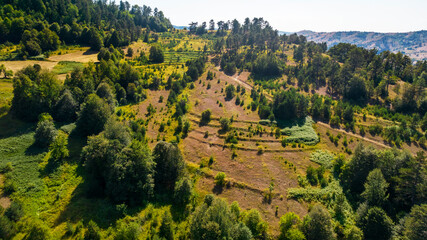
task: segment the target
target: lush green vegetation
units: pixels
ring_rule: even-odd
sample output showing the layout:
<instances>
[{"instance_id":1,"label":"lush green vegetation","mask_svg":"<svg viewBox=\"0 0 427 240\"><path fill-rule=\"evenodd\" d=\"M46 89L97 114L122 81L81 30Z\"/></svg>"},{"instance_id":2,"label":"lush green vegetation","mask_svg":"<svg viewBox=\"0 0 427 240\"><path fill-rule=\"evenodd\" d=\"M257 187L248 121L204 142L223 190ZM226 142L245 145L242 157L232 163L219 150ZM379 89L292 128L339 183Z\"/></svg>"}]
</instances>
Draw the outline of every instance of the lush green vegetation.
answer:
<instances>
[{"instance_id":1,"label":"lush green vegetation","mask_svg":"<svg viewBox=\"0 0 427 240\"><path fill-rule=\"evenodd\" d=\"M136 5L132 6L127 2L121 1L119 5L100 0L94 1L88 0L70 1L41 0L34 1L22 0L16 1L2 0L1 4L2 8L0 12L0 43L19 43L23 46L13 55L20 57L36 56L51 51L57 50L61 43L88 45L93 50L99 50L104 46L112 46L116 47L125 46L138 39L144 34L148 35L149 31L142 32L142 28L157 32L164 32L171 28L171 24L157 8L153 10L146 6L140 7Z\"/></svg>"},{"instance_id":2,"label":"lush green vegetation","mask_svg":"<svg viewBox=\"0 0 427 240\"><path fill-rule=\"evenodd\" d=\"M416 155L397 149L378 150L359 144L352 154L345 135L343 142L347 155L336 154L318 148L321 135L314 128L315 121L322 121L335 127L343 127L354 134L380 136L392 145L413 144L418 151L425 143L427 123L425 90L427 62L411 63L403 54L368 50L348 44L338 44L328 50L326 44L315 44L298 35L280 35L263 18L247 19L242 25L236 20L216 23L191 23L188 31L174 31L161 11L131 5L121 1L119 5L102 1L0 1L0 42L20 44L16 54L22 57L52 52L62 44L88 45L99 51L97 63L59 62L51 73L37 65L29 66L17 72L13 80L13 98L10 111L0 117L0 165L4 179L3 194L12 201L6 210L0 212L0 237L4 239L110 239L420 239L424 237L426 218L427 166L423 150ZM211 135L206 129L204 139L224 137L223 151L230 147L230 164L245 163L252 169L251 161L265 160L267 151L257 141L254 147L238 143L250 140L254 133L259 134L259 141L277 143L274 151L291 153L290 145L320 167L316 167L284 162L298 177L299 188L287 189L287 198L308 202L308 215L299 217L289 207L283 217L277 216L279 232L272 232L263 213L255 209L241 210L237 201L229 205L225 200L199 190L200 178L213 185L212 192L217 193L235 187L260 193L256 186L247 186L232 178L211 156L201 160L200 167L184 158L182 141L191 138L195 120L188 115L200 103L194 97L196 84L218 87L221 80L216 65L228 76L250 71L245 87L228 83L215 90L227 104L235 105L257 120L239 121L237 116L212 116L216 109L200 111L200 128L218 127ZM269 176L270 185L263 193L263 205L278 201L274 188L275 179ZM253 153L256 159L236 154L237 147ZM392 99L388 85L404 86ZM366 114L374 115L376 120L393 120L382 125L367 119ZM145 102L163 90L166 95L155 98L159 104ZM132 43L144 46L135 50L129 45L126 55L121 48ZM68 73L63 84L55 75ZM339 139L328 132L329 137L337 146ZM157 134L157 138L148 138L148 132ZM240 126L248 122L252 125L246 129ZM251 87L250 95L246 93L246 87Z\"/></svg>"}]
</instances>

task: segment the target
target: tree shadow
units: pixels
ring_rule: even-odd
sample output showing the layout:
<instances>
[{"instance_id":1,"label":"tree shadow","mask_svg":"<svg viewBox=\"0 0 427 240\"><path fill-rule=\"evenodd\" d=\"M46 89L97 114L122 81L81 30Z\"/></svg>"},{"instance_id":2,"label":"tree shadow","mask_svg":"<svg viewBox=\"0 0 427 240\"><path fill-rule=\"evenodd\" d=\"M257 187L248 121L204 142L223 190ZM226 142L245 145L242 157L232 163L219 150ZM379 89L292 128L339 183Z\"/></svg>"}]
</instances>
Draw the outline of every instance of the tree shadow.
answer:
<instances>
[{"instance_id":1,"label":"tree shadow","mask_svg":"<svg viewBox=\"0 0 427 240\"><path fill-rule=\"evenodd\" d=\"M299 118L301 119L285 120L276 120L277 122L277 127L281 128L279 129L287 128L291 128L297 126L297 127L301 127L305 125L307 120L306 118Z\"/></svg>"},{"instance_id":2,"label":"tree shadow","mask_svg":"<svg viewBox=\"0 0 427 240\"><path fill-rule=\"evenodd\" d=\"M30 156L35 156L43 153L47 151L48 150L47 147L41 147L37 146L34 142L32 145L28 147L25 151L25 155Z\"/></svg>"},{"instance_id":3,"label":"tree shadow","mask_svg":"<svg viewBox=\"0 0 427 240\"><path fill-rule=\"evenodd\" d=\"M221 194L224 190L224 186L216 184L213 188L212 191L213 193L217 195Z\"/></svg>"},{"instance_id":4,"label":"tree shadow","mask_svg":"<svg viewBox=\"0 0 427 240\"><path fill-rule=\"evenodd\" d=\"M82 54L84 55L92 55L100 53L97 51L94 51L89 49Z\"/></svg>"},{"instance_id":5,"label":"tree shadow","mask_svg":"<svg viewBox=\"0 0 427 240\"><path fill-rule=\"evenodd\" d=\"M0 139L19 136L30 132L34 130L34 123L26 122L22 121L14 116L11 112L7 113L7 114L0 117Z\"/></svg>"}]
</instances>

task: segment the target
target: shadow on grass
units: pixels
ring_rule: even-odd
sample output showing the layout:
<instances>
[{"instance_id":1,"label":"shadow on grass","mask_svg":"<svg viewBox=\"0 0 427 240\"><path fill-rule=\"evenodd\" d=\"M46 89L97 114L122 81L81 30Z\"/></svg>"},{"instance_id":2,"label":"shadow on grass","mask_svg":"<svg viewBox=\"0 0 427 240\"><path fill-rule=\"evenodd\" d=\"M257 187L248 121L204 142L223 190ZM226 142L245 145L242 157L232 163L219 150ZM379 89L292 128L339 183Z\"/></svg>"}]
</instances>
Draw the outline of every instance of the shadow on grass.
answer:
<instances>
[{"instance_id":1,"label":"shadow on grass","mask_svg":"<svg viewBox=\"0 0 427 240\"><path fill-rule=\"evenodd\" d=\"M213 187L212 192L217 195L221 194L224 190L224 186L220 185L217 185L217 184Z\"/></svg>"},{"instance_id":2,"label":"shadow on grass","mask_svg":"<svg viewBox=\"0 0 427 240\"><path fill-rule=\"evenodd\" d=\"M279 127L281 129L287 128L291 128L297 126L297 127L301 127L305 125L307 120L306 118L302 118L300 119L296 119L290 120L284 121L286 120L277 120L277 127Z\"/></svg>"},{"instance_id":3,"label":"shadow on grass","mask_svg":"<svg viewBox=\"0 0 427 240\"><path fill-rule=\"evenodd\" d=\"M26 122L22 121L14 116L11 112L7 113L7 114L0 117L0 139L1 139L18 136L28 133L34 130L35 126L35 124L30 122Z\"/></svg>"},{"instance_id":4,"label":"shadow on grass","mask_svg":"<svg viewBox=\"0 0 427 240\"><path fill-rule=\"evenodd\" d=\"M136 205L127 205L114 203L107 198L101 193L101 195L94 197L88 197L89 182L85 181L76 188L73 193L70 202L55 221L55 227L65 222L70 222L75 223L82 221L85 225L92 220L101 228L106 229L114 225L120 219L126 216L135 216L145 209L146 209L149 204L157 209L169 206L172 217L174 221L181 221L186 218L188 214L185 207L178 206L174 205L174 200L169 193L156 194L154 198L150 201L145 201L141 202Z\"/></svg>"}]
</instances>

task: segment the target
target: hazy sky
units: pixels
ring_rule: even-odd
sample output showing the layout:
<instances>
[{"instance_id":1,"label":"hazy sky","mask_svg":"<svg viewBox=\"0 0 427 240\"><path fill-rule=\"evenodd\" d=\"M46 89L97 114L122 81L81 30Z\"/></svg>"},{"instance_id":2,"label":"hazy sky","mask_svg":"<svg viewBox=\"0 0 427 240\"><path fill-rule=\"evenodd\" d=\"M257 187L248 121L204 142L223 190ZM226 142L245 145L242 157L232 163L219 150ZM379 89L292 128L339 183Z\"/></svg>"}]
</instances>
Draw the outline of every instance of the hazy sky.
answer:
<instances>
[{"instance_id":1,"label":"hazy sky","mask_svg":"<svg viewBox=\"0 0 427 240\"><path fill-rule=\"evenodd\" d=\"M242 22L247 17L262 17L269 22L276 29L283 31L298 31L302 30L325 31L347 31L352 30L386 32L403 32L427 29L427 0L208 0L127 0L132 4L147 5L153 8L157 7L164 12L165 16L169 18L174 25L187 26L191 21L202 22L211 20L231 20L235 18Z\"/></svg>"}]
</instances>

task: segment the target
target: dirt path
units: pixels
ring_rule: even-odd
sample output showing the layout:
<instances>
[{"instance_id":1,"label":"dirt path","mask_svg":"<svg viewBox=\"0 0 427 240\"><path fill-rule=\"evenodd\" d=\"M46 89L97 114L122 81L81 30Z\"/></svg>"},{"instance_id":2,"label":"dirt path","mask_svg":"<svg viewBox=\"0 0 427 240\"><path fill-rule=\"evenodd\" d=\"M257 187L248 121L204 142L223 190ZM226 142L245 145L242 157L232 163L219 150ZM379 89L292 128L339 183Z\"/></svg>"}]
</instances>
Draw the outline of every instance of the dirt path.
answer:
<instances>
[{"instance_id":1,"label":"dirt path","mask_svg":"<svg viewBox=\"0 0 427 240\"><path fill-rule=\"evenodd\" d=\"M333 128L330 125L322 122L318 122L316 123L327 128L335 131L339 131L340 132L353 137L358 138L363 140L374 144L385 148L391 148L391 147L380 142L375 140L370 139L366 137L364 137L360 135L345 131L346 130Z\"/></svg>"},{"instance_id":2,"label":"dirt path","mask_svg":"<svg viewBox=\"0 0 427 240\"><path fill-rule=\"evenodd\" d=\"M226 76L229 78L238 83L242 85L247 89L252 90L253 88L253 86L246 82L241 80L236 77L232 76ZM273 98L269 95L265 93L264 94L268 100L273 101Z\"/></svg>"},{"instance_id":3,"label":"dirt path","mask_svg":"<svg viewBox=\"0 0 427 240\"><path fill-rule=\"evenodd\" d=\"M346 130L333 128L330 125L322 122L317 122L317 124L321 125L329 129L333 130L338 131L347 135L364 140L364 141L369 142L376 145L380 146L384 148L391 148L391 147L380 142L375 140L364 137L360 135L345 131ZM232 76L226 76L229 78L238 83L242 85L246 88L250 90L252 90L253 86L246 82L241 80L236 77ZM267 99L271 101L273 100L271 96L267 95L265 95Z\"/></svg>"}]
</instances>

